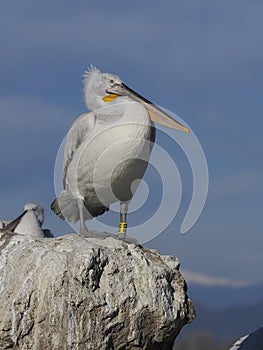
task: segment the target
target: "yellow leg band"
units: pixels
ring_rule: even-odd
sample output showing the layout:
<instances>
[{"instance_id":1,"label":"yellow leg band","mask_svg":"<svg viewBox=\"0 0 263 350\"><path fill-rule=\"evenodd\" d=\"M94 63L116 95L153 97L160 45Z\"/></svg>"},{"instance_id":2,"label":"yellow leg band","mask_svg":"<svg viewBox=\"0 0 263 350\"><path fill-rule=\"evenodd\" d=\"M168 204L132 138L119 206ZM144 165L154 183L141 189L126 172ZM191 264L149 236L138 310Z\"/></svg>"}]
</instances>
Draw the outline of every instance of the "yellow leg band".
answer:
<instances>
[{"instance_id":1,"label":"yellow leg band","mask_svg":"<svg viewBox=\"0 0 263 350\"><path fill-rule=\"evenodd\" d=\"M120 222L119 225L118 232L122 234L125 233L126 233L127 227L127 223L125 222Z\"/></svg>"}]
</instances>

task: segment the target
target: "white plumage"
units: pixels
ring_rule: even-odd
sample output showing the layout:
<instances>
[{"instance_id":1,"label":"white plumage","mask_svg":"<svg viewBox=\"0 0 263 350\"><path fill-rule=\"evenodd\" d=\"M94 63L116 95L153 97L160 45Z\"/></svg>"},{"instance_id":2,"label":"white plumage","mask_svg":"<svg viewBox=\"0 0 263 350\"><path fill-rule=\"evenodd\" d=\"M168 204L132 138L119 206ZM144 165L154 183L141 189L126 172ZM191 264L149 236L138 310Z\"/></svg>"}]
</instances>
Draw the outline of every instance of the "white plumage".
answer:
<instances>
[{"instance_id":1,"label":"white plumage","mask_svg":"<svg viewBox=\"0 0 263 350\"><path fill-rule=\"evenodd\" d=\"M49 238L54 236L49 230L42 229L42 225L44 221L44 209L39 204L29 203L24 206L24 212L19 216L15 219L10 221L2 220L1 223L2 229L16 233L21 234L34 236L40 238L49 237Z\"/></svg>"},{"instance_id":2,"label":"white plumage","mask_svg":"<svg viewBox=\"0 0 263 350\"><path fill-rule=\"evenodd\" d=\"M126 223L126 216L129 202L132 198L131 186L134 181L142 178L146 169L155 137L154 120L168 127L185 131L190 131L160 109L125 85L117 75L102 73L96 68L92 67L84 74L84 97L86 105L91 111L80 116L73 124L68 133L64 152L63 179L64 190L51 205L52 210L60 217L71 222L80 221L80 232L90 236L95 236L88 231L85 225L85 221L95 216L100 215L107 211L111 203L118 201L121 203L120 211L122 223ZM133 187L134 192L140 181L136 181L137 186ZM105 237L105 234L98 234L99 237ZM121 233L125 236L126 229Z\"/></svg>"}]
</instances>

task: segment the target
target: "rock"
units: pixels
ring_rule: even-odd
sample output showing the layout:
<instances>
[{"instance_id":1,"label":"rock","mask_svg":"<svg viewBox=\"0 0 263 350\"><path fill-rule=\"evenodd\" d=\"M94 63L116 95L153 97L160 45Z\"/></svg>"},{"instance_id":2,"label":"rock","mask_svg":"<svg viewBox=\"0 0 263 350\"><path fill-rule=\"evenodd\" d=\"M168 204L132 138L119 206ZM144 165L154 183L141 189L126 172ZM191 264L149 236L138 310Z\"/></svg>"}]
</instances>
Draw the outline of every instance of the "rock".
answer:
<instances>
[{"instance_id":1,"label":"rock","mask_svg":"<svg viewBox=\"0 0 263 350\"><path fill-rule=\"evenodd\" d=\"M45 239L5 232L0 232L0 349L18 349L49 350L74 349L78 350L129 349L171 349L175 338L185 324L191 322L194 317L194 308L186 293L186 284L180 272L178 259L168 256L161 256L157 251L130 244L126 244L113 238L103 240L89 239L79 235L71 234L52 239Z\"/></svg>"}]
</instances>

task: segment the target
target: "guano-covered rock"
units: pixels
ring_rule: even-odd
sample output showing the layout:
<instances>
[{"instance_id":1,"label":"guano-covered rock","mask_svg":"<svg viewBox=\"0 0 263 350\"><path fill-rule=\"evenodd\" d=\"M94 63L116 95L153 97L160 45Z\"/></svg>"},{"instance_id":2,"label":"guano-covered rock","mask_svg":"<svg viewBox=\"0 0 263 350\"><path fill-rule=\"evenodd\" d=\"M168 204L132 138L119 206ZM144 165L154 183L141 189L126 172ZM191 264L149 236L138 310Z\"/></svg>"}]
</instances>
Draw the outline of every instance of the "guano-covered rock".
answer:
<instances>
[{"instance_id":1,"label":"guano-covered rock","mask_svg":"<svg viewBox=\"0 0 263 350\"><path fill-rule=\"evenodd\" d=\"M90 239L72 233L58 238L45 239L5 232L0 232L0 349L66 350L71 349L81 350L140 349L171 349L175 338L183 326L194 318L194 310L191 302L186 293L186 284L180 272L178 259L168 256L162 256L156 251L131 244L127 244L110 237L103 240Z\"/></svg>"}]
</instances>

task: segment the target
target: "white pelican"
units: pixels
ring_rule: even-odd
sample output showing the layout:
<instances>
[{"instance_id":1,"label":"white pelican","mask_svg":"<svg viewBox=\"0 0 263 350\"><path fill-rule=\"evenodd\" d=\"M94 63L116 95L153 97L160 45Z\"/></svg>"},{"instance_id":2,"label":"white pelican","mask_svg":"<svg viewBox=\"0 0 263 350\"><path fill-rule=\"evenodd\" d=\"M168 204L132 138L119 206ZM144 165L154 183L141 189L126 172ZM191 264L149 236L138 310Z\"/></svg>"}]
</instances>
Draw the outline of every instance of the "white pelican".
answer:
<instances>
[{"instance_id":1,"label":"white pelican","mask_svg":"<svg viewBox=\"0 0 263 350\"><path fill-rule=\"evenodd\" d=\"M5 221L1 221L3 227L0 227L4 230L10 231L15 233L29 235L41 238L45 237L50 238L54 235L48 230L42 229L42 225L44 221L44 210L39 204L29 203L24 206L24 212L15 219L9 222Z\"/></svg>"},{"instance_id":2,"label":"white pelican","mask_svg":"<svg viewBox=\"0 0 263 350\"><path fill-rule=\"evenodd\" d=\"M64 151L63 180L64 189L52 203L50 208L61 218L73 222L80 221L80 233L90 237L105 238L108 234L89 232L85 224L86 220L102 214L109 209L109 204L120 201L120 209L119 238L125 238L127 225L126 218L129 202L140 182L136 179L142 179L147 166L155 136L154 122L172 129L189 132L189 129L171 117L161 109L131 89L116 75L101 72L96 68L92 66L84 73L84 98L86 106L91 112L85 113L78 117L68 132Z\"/></svg>"},{"instance_id":3,"label":"white pelican","mask_svg":"<svg viewBox=\"0 0 263 350\"><path fill-rule=\"evenodd\" d=\"M245 336L241 338L237 341L235 343L229 350L262 350L263 348L263 327L260 328L250 334Z\"/></svg>"}]
</instances>

